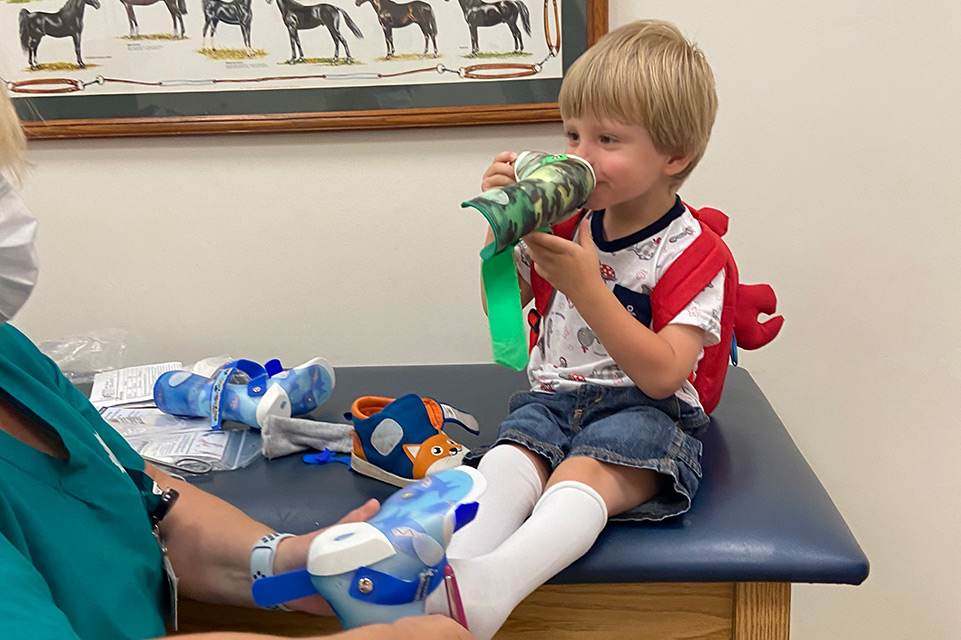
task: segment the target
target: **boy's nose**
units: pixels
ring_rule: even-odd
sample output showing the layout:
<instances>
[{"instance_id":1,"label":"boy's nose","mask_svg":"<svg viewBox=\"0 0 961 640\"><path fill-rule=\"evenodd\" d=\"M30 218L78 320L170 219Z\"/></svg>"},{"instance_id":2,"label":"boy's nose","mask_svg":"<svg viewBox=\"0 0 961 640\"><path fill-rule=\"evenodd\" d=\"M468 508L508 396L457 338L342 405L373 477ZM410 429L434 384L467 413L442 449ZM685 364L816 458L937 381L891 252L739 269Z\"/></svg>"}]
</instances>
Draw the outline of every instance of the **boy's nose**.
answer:
<instances>
[{"instance_id":1,"label":"boy's nose","mask_svg":"<svg viewBox=\"0 0 961 640\"><path fill-rule=\"evenodd\" d=\"M585 160L593 165L595 155L591 146L592 145L582 143L569 150L569 152Z\"/></svg>"},{"instance_id":2,"label":"boy's nose","mask_svg":"<svg viewBox=\"0 0 961 640\"><path fill-rule=\"evenodd\" d=\"M589 163L592 167L596 169L595 157L591 154L587 153L576 153L576 155Z\"/></svg>"}]
</instances>

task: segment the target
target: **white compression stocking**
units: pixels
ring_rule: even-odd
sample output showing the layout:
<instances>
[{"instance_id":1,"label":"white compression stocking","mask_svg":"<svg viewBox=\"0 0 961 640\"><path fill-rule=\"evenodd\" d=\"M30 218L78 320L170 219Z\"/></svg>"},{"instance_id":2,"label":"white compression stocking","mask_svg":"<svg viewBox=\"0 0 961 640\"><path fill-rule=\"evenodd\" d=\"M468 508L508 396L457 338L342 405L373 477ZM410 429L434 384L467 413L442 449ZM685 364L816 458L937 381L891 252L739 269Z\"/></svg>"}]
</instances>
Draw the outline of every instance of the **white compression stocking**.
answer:
<instances>
[{"instance_id":1,"label":"white compression stocking","mask_svg":"<svg viewBox=\"0 0 961 640\"><path fill-rule=\"evenodd\" d=\"M497 445L484 455L478 467L487 481L487 487L479 499L479 509L474 520L453 536L447 550L448 558L468 558L483 555L493 550L518 529L531 512L543 490L543 485L537 469L528 456L514 446Z\"/></svg>"},{"instance_id":2,"label":"white compression stocking","mask_svg":"<svg viewBox=\"0 0 961 640\"><path fill-rule=\"evenodd\" d=\"M591 486L575 481L564 481L550 487L537 503L529 519L493 552L480 557L452 561L466 613L469 630L479 640L489 640L503 624L517 605L542 584L565 568L589 550L607 522L607 508L602 498ZM427 599L427 613L449 614L444 588L437 588Z\"/></svg>"}]
</instances>

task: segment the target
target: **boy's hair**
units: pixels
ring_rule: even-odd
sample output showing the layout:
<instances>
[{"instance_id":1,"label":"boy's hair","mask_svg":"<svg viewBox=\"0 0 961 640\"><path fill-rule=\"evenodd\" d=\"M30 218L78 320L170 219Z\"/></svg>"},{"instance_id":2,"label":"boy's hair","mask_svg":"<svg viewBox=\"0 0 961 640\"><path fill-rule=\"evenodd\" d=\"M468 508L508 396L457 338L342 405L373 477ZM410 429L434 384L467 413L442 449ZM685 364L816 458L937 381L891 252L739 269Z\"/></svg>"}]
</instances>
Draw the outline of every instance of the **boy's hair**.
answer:
<instances>
[{"instance_id":1,"label":"boy's hair","mask_svg":"<svg viewBox=\"0 0 961 640\"><path fill-rule=\"evenodd\" d=\"M705 152L717 110L717 101L713 73L700 49L685 38L673 23L657 20L641 20L617 28L600 39L571 65L564 78L559 97L560 111L563 119L591 116L644 126L649 132L658 151L673 156L692 156L689 165L673 178L678 186L693 170Z\"/></svg>"},{"instance_id":2,"label":"boy's hair","mask_svg":"<svg viewBox=\"0 0 961 640\"><path fill-rule=\"evenodd\" d=\"M0 171L7 174L15 179L19 179L24 165L24 153L26 146L26 141L22 126L11 101L5 86L0 81Z\"/></svg>"}]
</instances>

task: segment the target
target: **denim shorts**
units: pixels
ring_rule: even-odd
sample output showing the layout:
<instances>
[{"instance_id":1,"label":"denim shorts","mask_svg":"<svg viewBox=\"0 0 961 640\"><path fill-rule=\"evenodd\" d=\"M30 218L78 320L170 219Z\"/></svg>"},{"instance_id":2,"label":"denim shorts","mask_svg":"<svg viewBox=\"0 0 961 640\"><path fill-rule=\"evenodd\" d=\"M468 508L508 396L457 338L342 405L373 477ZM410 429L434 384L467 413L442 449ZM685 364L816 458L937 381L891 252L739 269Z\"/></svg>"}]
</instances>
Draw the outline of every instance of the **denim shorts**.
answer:
<instances>
[{"instance_id":1,"label":"denim shorts","mask_svg":"<svg viewBox=\"0 0 961 640\"><path fill-rule=\"evenodd\" d=\"M595 385L583 385L576 390L555 392L518 392L510 400L510 413L501 424L496 440L490 446L510 442L518 444L542 456L555 468L565 459L574 456L585 456L604 462L645 469L651 469L672 479L672 483L665 482L662 491L650 500L610 519L632 521L657 521L687 512L697 490L702 473L700 461L703 446L696 437L711 421L701 408L688 405L674 396L661 400L652 399L636 387L606 387ZM477 457L490 447L473 451L471 457Z\"/></svg>"}]
</instances>

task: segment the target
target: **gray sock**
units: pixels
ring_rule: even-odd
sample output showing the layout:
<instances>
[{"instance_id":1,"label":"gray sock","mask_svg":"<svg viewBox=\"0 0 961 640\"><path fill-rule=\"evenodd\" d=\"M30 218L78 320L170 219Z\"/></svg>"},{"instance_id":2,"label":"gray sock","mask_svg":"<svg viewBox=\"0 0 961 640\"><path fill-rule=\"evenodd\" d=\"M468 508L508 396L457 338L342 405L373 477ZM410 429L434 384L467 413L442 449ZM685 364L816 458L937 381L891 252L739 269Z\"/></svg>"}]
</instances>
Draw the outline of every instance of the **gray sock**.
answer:
<instances>
[{"instance_id":1,"label":"gray sock","mask_svg":"<svg viewBox=\"0 0 961 640\"><path fill-rule=\"evenodd\" d=\"M263 456L271 459L295 453L310 448L321 450L326 448L336 453L348 453L352 451L352 425L319 421L310 419L275 416L268 416L265 424L261 431Z\"/></svg>"}]
</instances>

